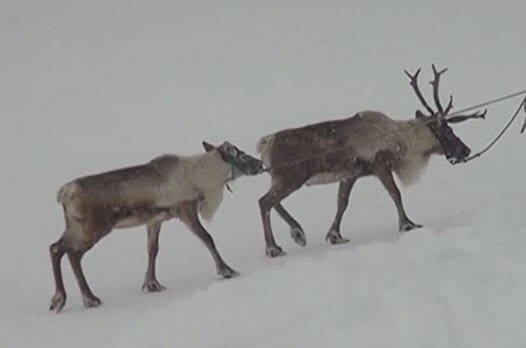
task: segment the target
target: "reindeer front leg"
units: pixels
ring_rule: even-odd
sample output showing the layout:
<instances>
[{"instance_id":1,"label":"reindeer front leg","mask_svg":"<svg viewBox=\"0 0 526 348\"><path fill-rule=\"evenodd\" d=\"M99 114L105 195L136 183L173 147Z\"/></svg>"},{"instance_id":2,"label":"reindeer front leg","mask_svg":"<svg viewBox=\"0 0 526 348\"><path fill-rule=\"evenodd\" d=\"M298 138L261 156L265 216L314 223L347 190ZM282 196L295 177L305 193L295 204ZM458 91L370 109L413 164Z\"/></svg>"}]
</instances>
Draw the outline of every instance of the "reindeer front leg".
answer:
<instances>
[{"instance_id":1,"label":"reindeer front leg","mask_svg":"<svg viewBox=\"0 0 526 348\"><path fill-rule=\"evenodd\" d=\"M300 245L306 242L305 236L301 237L303 231L299 225L284 209L280 202L304 184L308 178L308 173L301 170L294 171L290 167L287 172L274 173L272 179L271 187L267 193L259 199L260 210L263 226L266 248L266 255L270 257L275 257L287 255L279 245L278 246L273 236L270 217L271 208L275 208L280 216L292 227L298 227L302 230L299 233L293 229L291 231L292 238ZM297 242L295 237L298 237ZM295 222L296 224L290 225Z\"/></svg>"},{"instance_id":2,"label":"reindeer front leg","mask_svg":"<svg viewBox=\"0 0 526 348\"><path fill-rule=\"evenodd\" d=\"M148 264L143 285L142 286L142 291L154 292L158 292L166 289L164 286L160 284L156 278L156 258L158 254L159 246L159 235L161 227L162 222L157 222L147 226L147 238L148 260Z\"/></svg>"},{"instance_id":3,"label":"reindeer front leg","mask_svg":"<svg viewBox=\"0 0 526 348\"><path fill-rule=\"evenodd\" d=\"M82 250L77 250L68 252L68 257L74 274L77 280L83 299L83 303L84 307L89 308L96 307L102 304L100 299L94 295L89 286L84 275L82 268L81 262L82 258L85 253L90 247Z\"/></svg>"},{"instance_id":4,"label":"reindeer front leg","mask_svg":"<svg viewBox=\"0 0 526 348\"><path fill-rule=\"evenodd\" d=\"M373 169L374 173L382 183L395 203L397 209L399 222L399 232L406 232L416 228L421 228L422 225L414 223L408 218L403 205L400 192L395 182L391 169L391 165L394 157L389 153L381 152L376 155L375 162L373 165Z\"/></svg>"},{"instance_id":5,"label":"reindeer front leg","mask_svg":"<svg viewBox=\"0 0 526 348\"><path fill-rule=\"evenodd\" d=\"M193 201L188 201L180 204L179 207L180 218L187 226L205 245L211 254L215 262L217 273L224 278L230 278L238 275L239 273L226 264L220 255L211 236L202 225L199 220L198 213L198 204L197 199Z\"/></svg>"}]
</instances>

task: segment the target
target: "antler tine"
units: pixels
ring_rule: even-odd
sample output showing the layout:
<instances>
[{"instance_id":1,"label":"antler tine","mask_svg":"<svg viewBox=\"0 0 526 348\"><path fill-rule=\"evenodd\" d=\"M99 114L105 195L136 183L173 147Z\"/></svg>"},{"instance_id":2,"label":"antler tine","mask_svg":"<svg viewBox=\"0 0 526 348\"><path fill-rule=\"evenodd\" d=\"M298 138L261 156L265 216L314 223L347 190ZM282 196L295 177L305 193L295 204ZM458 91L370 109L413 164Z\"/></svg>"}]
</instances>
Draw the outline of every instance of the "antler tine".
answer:
<instances>
[{"instance_id":1,"label":"antler tine","mask_svg":"<svg viewBox=\"0 0 526 348\"><path fill-rule=\"evenodd\" d=\"M442 74L446 72L449 68L445 68L439 71L436 68L434 64L432 64L432 69L434 74L434 78L430 83L433 87L433 95L434 101L440 115L445 115L448 113L445 113L440 101L439 94L439 88L440 78Z\"/></svg>"},{"instance_id":2,"label":"antler tine","mask_svg":"<svg viewBox=\"0 0 526 348\"><path fill-rule=\"evenodd\" d=\"M447 115L452 108L453 106L453 95L450 95L450 98L447 106L446 107L444 111L444 115Z\"/></svg>"},{"instance_id":3,"label":"antler tine","mask_svg":"<svg viewBox=\"0 0 526 348\"><path fill-rule=\"evenodd\" d=\"M417 79L419 74L421 70L421 68L419 68L414 75L412 75L406 70L408 69L404 69L404 71L406 74L410 79L412 81Z\"/></svg>"},{"instance_id":4,"label":"antler tine","mask_svg":"<svg viewBox=\"0 0 526 348\"><path fill-rule=\"evenodd\" d=\"M410 84L419 100L426 109L427 111L431 113L431 115L435 114L434 110L429 106L421 92L418 86L417 78L421 70L421 68L419 68L414 75L412 75L406 70L404 70L406 74L409 78L410 80Z\"/></svg>"},{"instance_id":5,"label":"antler tine","mask_svg":"<svg viewBox=\"0 0 526 348\"><path fill-rule=\"evenodd\" d=\"M435 64L433 62L432 67L432 69L435 75L439 75L439 76L447 71L448 69L447 67L439 71L436 68Z\"/></svg>"},{"instance_id":6,"label":"antler tine","mask_svg":"<svg viewBox=\"0 0 526 348\"><path fill-rule=\"evenodd\" d=\"M469 119L485 119L485 117L487 113L487 109L485 109L484 112L480 113L478 111L472 114L468 115L459 115L448 118L447 121L449 123L459 123L465 121Z\"/></svg>"}]
</instances>

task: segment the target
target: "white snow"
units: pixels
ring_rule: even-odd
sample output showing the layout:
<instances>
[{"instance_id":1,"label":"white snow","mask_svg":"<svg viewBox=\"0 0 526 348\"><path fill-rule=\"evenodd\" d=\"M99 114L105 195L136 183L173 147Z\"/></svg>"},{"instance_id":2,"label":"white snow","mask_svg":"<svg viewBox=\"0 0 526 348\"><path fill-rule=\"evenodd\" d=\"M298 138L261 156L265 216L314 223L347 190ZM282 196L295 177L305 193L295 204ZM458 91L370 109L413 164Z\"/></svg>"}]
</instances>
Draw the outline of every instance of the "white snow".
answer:
<instances>
[{"instance_id":1,"label":"white snow","mask_svg":"<svg viewBox=\"0 0 526 348\"><path fill-rule=\"evenodd\" d=\"M526 270L525 137L519 136L519 121L489 154L468 164L452 166L442 157L434 158L418 183L402 192L409 216L426 228L398 235L395 206L375 178L363 179L356 184L341 232L351 243L334 247L323 242L336 207L336 185L302 188L284 202L305 229L308 242L304 249L292 243L286 225L273 213L274 235L289 255L276 259L266 259L257 199L268 189L268 175L237 180L208 228L225 260L243 275L233 280L219 280L207 250L179 221L163 225L157 277L168 290L157 294L143 294L140 289L146 267L146 232L139 228L115 231L86 254L83 263L89 285L104 304L96 309L84 309L67 257L62 264L69 299L60 315L47 311L54 287L47 246L59 238L63 227L62 210L55 202L56 188L77 176L144 162L166 152L189 154L201 152L201 140L217 143L227 140L253 154L259 137L284 128L351 115L363 109L376 109L399 119L412 117L418 105L402 70L422 67L421 86L427 86L431 63L451 68L441 82L443 97L453 92L457 109L525 88L524 1L437 1L296 1L94 2L3 2L0 6L0 117L0 148L2 152L0 274L0 347L351 347L521 347L526 345ZM496 135L521 100L491 106L486 121L475 120L455 127L456 133L476 152Z\"/></svg>"}]
</instances>

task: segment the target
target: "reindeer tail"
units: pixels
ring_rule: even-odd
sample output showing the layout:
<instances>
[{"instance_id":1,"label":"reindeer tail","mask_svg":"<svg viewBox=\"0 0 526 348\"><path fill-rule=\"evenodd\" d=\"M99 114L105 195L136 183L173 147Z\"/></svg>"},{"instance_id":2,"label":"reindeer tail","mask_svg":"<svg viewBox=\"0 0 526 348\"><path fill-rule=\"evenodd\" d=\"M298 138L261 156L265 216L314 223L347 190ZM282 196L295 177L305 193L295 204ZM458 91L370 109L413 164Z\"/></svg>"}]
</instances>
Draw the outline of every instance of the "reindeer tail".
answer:
<instances>
[{"instance_id":1,"label":"reindeer tail","mask_svg":"<svg viewBox=\"0 0 526 348\"><path fill-rule=\"evenodd\" d=\"M69 183L64 185L60 187L57 193L57 202L61 204L62 204L71 197L74 192L76 189L76 185L72 182Z\"/></svg>"},{"instance_id":2,"label":"reindeer tail","mask_svg":"<svg viewBox=\"0 0 526 348\"><path fill-rule=\"evenodd\" d=\"M256 148L257 152L261 154L261 158L263 162L266 166L270 166L270 151L272 147L273 141L275 136L272 134L273 135L268 135L263 137L258 141L257 146Z\"/></svg>"}]
</instances>

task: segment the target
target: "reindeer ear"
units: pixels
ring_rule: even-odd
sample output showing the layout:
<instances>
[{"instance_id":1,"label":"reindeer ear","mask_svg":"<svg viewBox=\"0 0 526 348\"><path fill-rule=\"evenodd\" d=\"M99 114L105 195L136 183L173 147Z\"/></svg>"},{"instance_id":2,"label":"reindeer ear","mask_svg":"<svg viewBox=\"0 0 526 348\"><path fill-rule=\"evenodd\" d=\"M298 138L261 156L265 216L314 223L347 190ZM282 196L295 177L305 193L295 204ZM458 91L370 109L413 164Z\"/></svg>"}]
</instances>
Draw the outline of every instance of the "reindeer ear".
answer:
<instances>
[{"instance_id":1,"label":"reindeer ear","mask_svg":"<svg viewBox=\"0 0 526 348\"><path fill-rule=\"evenodd\" d=\"M211 144L205 141L203 141L202 144L206 152L210 152L214 150L215 148L216 147Z\"/></svg>"},{"instance_id":2,"label":"reindeer ear","mask_svg":"<svg viewBox=\"0 0 526 348\"><path fill-rule=\"evenodd\" d=\"M424 118L425 115L419 110L418 109L415 113L415 118L419 119L420 118Z\"/></svg>"}]
</instances>

